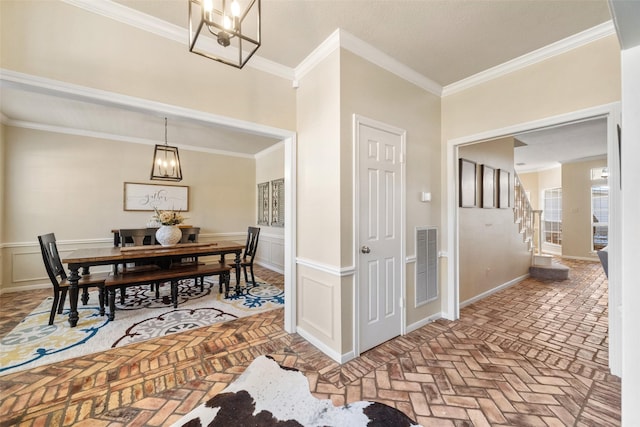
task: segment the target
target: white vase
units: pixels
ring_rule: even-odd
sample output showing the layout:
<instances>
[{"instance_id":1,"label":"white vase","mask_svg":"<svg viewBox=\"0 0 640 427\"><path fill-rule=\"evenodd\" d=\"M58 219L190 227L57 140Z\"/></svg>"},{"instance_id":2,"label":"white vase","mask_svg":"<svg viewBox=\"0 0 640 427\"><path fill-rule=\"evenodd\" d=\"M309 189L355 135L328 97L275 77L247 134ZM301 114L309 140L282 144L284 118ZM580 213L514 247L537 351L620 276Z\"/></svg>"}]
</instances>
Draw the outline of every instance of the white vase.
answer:
<instances>
[{"instance_id":1,"label":"white vase","mask_svg":"<svg viewBox=\"0 0 640 427\"><path fill-rule=\"evenodd\" d=\"M172 246L176 244L180 241L182 237L182 233L178 226L174 225L162 225L156 232L156 241L163 246Z\"/></svg>"}]
</instances>

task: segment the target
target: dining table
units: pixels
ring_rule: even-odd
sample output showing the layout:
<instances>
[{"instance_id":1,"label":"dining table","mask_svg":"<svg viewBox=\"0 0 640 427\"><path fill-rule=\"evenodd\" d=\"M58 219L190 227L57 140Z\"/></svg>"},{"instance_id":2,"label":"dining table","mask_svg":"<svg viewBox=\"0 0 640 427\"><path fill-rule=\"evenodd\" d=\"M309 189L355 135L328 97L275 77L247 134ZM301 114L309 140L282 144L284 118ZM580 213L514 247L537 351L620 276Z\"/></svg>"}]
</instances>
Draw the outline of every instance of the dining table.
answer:
<instances>
[{"instance_id":1,"label":"dining table","mask_svg":"<svg viewBox=\"0 0 640 427\"><path fill-rule=\"evenodd\" d=\"M114 265L144 261L145 262L152 262L160 266L170 265L170 260L179 257L202 257L219 255L222 262L225 255L235 254L236 292L240 293L240 257L245 245L231 241L219 241L209 243L186 243L169 246L153 245L132 248L112 247L84 248L75 250L62 259L62 262L68 265L69 296L70 310L68 320L72 328L78 324L78 281L82 275L88 275L91 267L107 265ZM124 274L115 269L111 274Z\"/></svg>"}]
</instances>

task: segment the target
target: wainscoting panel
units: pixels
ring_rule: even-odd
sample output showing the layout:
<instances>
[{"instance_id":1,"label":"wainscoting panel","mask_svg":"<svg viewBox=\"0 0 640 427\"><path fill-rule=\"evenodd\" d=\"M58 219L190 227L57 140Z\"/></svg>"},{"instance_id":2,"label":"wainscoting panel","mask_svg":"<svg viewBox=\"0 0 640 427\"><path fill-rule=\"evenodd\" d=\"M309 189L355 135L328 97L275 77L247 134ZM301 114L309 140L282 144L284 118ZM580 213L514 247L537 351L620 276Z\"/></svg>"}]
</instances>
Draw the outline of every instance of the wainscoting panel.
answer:
<instances>
[{"instance_id":1,"label":"wainscoting panel","mask_svg":"<svg viewBox=\"0 0 640 427\"><path fill-rule=\"evenodd\" d=\"M285 251L284 236L280 235L263 233L261 232L258 245L258 249L255 262L265 267L280 273L284 275L284 255Z\"/></svg>"},{"instance_id":2,"label":"wainscoting panel","mask_svg":"<svg viewBox=\"0 0 640 427\"><path fill-rule=\"evenodd\" d=\"M302 277L301 286L301 296L300 317L302 321L317 331L321 332L328 340L335 340L334 325L334 320L335 305L333 304L334 298L334 287L327 283L322 283L308 277Z\"/></svg>"}]
</instances>

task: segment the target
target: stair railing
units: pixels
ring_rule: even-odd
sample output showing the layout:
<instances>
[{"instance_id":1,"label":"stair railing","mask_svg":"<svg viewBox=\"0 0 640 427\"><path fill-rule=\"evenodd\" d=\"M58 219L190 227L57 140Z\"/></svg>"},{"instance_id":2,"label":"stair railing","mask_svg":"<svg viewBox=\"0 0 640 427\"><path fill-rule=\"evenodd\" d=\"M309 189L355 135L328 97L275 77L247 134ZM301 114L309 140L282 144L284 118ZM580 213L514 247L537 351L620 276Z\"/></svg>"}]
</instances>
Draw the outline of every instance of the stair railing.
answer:
<instances>
[{"instance_id":1,"label":"stair railing","mask_svg":"<svg viewBox=\"0 0 640 427\"><path fill-rule=\"evenodd\" d=\"M534 211L520 179L516 172L514 175L514 206L513 210L514 214L514 222L519 225L519 231L523 236L523 241L527 244L530 251L533 251L535 245L534 240Z\"/></svg>"}]
</instances>

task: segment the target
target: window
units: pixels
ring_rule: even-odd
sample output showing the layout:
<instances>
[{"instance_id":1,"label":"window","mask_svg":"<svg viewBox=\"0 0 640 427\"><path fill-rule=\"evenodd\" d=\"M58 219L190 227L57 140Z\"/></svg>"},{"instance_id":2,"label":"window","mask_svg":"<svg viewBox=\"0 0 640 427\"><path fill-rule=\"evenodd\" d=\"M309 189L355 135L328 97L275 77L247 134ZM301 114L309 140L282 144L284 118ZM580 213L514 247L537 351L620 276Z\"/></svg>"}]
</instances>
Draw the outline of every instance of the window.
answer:
<instances>
[{"instance_id":1,"label":"window","mask_svg":"<svg viewBox=\"0 0 640 427\"><path fill-rule=\"evenodd\" d=\"M553 189L546 189L543 193L544 204L543 213L543 234L544 242L551 244L558 245L562 245L562 188L555 188Z\"/></svg>"},{"instance_id":2,"label":"window","mask_svg":"<svg viewBox=\"0 0 640 427\"><path fill-rule=\"evenodd\" d=\"M608 236L609 194L609 187L605 185L595 185L591 187L592 233L592 250L597 251L602 249L608 245Z\"/></svg>"}]
</instances>

